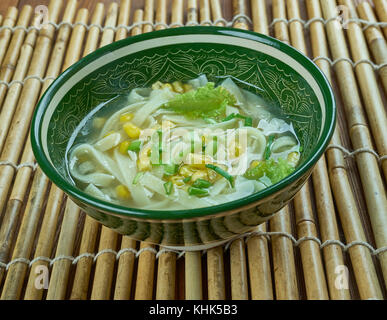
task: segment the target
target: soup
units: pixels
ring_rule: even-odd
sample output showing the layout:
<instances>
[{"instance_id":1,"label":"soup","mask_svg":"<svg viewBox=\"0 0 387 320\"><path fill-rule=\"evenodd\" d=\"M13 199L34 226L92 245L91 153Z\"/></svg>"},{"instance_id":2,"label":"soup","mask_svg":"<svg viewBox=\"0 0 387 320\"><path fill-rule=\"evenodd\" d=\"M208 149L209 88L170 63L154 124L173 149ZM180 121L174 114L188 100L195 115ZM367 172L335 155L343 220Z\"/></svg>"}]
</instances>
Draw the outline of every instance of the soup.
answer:
<instances>
[{"instance_id":1,"label":"soup","mask_svg":"<svg viewBox=\"0 0 387 320\"><path fill-rule=\"evenodd\" d=\"M208 81L205 76L186 82L163 83L157 82L150 88L136 88L126 96L121 96L95 109L76 130L68 148L68 170L76 185L87 193L102 200L128 207L157 210L169 210L188 209L213 206L239 199L264 189L280 181L294 171L300 159L300 144L292 125L280 114L279 109L262 100L259 96L239 87L235 79L227 78L218 85Z\"/></svg>"}]
</instances>

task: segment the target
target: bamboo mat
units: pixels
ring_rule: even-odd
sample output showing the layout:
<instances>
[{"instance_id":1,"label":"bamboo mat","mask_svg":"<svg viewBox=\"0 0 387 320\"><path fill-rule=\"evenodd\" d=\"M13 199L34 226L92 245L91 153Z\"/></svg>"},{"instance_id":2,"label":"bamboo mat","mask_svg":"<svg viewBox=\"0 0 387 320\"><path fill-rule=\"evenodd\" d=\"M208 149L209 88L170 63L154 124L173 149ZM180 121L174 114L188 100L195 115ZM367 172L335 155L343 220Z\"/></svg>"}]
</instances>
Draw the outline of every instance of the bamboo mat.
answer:
<instances>
[{"instance_id":1,"label":"bamboo mat","mask_svg":"<svg viewBox=\"0 0 387 320\"><path fill-rule=\"evenodd\" d=\"M387 80L387 0L360 1L336 0L238 0L230 1L208 0L154 0L137 1L123 0L119 3L96 4L92 12L78 7L75 0L51 0L48 9L50 14L45 29L34 28L34 7L26 5L19 10L11 6L0 20L0 299L298 299L386 299L387 269L387 210L386 191L387 165L387 129L386 106ZM59 73L85 55L114 41L145 32L167 28L198 24L225 26L251 30L270 35L290 44L311 57L327 76L335 90L339 112L339 120L335 134L325 155L318 163L311 178L292 203L252 235L242 237L226 245L203 252L173 252L144 243L139 243L117 234L84 215L59 189L52 185L35 164L28 136L28 124L38 99Z\"/></svg>"}]
</instances>

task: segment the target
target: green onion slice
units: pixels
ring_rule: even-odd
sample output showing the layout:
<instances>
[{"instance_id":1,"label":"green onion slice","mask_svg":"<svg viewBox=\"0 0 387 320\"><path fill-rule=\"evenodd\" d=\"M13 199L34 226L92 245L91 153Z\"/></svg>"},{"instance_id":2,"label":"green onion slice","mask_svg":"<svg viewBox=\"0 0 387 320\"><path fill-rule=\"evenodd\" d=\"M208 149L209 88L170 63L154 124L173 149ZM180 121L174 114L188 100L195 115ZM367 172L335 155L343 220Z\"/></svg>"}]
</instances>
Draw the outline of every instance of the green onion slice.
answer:
<instances>
[{"instance_id":1,"label":"green onion slice","mask_svg":"<svg viewBox=\"0 0 387 320\"><path fill-rule=\"evenodd\" d=\"M232 188L234 188L234 177L229 174L229 173L217 166L210 164L206 164L206 167L213 170L220 175L224 177L224 178L228 180Z\"/></svg>"}]
</instances>

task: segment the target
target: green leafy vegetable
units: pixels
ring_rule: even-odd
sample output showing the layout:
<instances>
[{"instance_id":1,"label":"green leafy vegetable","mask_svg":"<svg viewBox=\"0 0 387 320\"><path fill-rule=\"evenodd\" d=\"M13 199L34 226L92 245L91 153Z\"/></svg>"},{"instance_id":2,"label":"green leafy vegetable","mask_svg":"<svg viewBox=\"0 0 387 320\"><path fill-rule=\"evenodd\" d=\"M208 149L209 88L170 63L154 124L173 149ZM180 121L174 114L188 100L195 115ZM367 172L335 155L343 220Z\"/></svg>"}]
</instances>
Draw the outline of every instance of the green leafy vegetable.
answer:
<instances>
[{"instance_id":1,"label":"green leafy vegetable","mask_svg":"<svg viewBox=\"0 0 387 320\"><path fill-rule=\"evenodd\" d=\"M231 187L234 187L234 177L229 174L229 173L217 166L210 164L206 164L206 167L213 170L217 173L222 176L230 182Z\"/></svg>"},{"instance_id":2,"label":"green leafy vegetable","mask_svg":"<svg viewBox=\"0 0 387 320\"><path fill-rule=\"evenodd\" d=\"M267 160L270 158L271 152L271 148L274 141L275 137L274 135L270 135L268 139L268 142L265 149L264 154L264 159Z\"/></svg>"},{"instance_id":3,"label":"green leafy vegetable","mask_svg":"<svg viewBox=\"0 0 387 320\"><path fill-rule=\"evenodd\" d=\"M192 186L196 188L205 189L205 188L209 188L211 185L212 184L208 181L203 179L197 179Z\"/></svg>"},{"instance_id":4,"label":"green leafy vegetable","mask_svg":"<svg viewBox=\"0 0 387 320\"><path fill-rule=\"evenodd\" d=\"M208 190L204 189L202 189L194 187L190 187L188 190L189 195L191 195L199 197L203 197L209 195L209 194Z\"/></svg>"},{"instance_id":5,"label":"green leafy vegetable","mask_svg":"<svg viewBox=\"0 0 387 320\"><path fill-rule=\"evenodd\" d=\"M197 119L197 118L210 119L217 119L221 117L225 114L225 109L227 105L234 105L236 102L236 98L226 89L220 86L215 88L215 83L210 82L206 85L195 90L178 95L164 105L164 107L185 115L190 118Z\"/></svg>"},{"instance_id":6,"label":"green leafy vegetable","mask_svg":"<svg viewBox=\"0 0 387 320\"><path fill-rule=\"evenodd\" d=\"M257 180L264 176L268 177L273 184L278 182L294 172L295 168L285 160L280 158L277 162L272 159L265 161L260 162L257 166L251 169L247 170L244 176L248 179L253 180Z\"/></svg>"}]
</instances>

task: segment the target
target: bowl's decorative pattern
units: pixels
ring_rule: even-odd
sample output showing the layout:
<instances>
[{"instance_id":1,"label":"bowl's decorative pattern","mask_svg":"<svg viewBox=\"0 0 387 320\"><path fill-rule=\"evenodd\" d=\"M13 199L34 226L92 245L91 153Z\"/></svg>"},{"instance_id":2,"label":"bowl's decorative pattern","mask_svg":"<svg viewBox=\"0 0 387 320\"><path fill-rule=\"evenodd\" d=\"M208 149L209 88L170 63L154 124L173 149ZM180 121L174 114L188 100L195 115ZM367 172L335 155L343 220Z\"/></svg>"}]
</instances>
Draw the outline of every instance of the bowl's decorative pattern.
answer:
<instances>
[{"instance_id":1,"label":"bowl's decorative pattern","mask_svg":"<svg viewBox=\"0 0 387 320\"><path fill-rule=\"evenodd\" d=\"M88 214L106 226L137 240L144 240L168 246L200 249L200 246L226 241L251 230L271 217L288 203L301 188L310 175L314 166L329 142L335 126L335 104L333 94L326 79L312 62L294 49L274 39L251 32L218 27L190 27L162 31L129 38L101 49L72 66L55 81L40 101L33 119L31 139L35 155L44 172L78 204ZM147 87L157 81L168 82L191 79L205 73L210 81L218 82L226 75L238 80L240 86L280 106L287 117L293 124L304 150L297 171L277 184L251 196L214 207L172 212L125 208L93 198L75 187L66 169L66 155L70 137L86 116L97 106L136 87ZM149 47L138 51L143 43L148 43Z\"/></svg>"}]
</instances>

